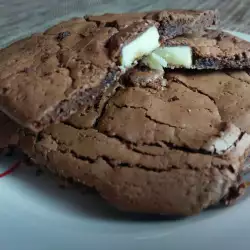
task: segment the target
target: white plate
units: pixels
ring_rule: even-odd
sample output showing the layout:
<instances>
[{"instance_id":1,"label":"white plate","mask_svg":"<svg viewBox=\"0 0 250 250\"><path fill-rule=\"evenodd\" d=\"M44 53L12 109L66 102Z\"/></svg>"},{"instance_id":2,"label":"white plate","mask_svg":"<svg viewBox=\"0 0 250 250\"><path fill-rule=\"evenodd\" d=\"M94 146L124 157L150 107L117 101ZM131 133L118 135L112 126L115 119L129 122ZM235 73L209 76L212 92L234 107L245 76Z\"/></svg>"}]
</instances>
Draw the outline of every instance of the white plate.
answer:
<instances>
[{"instance_id":1,"label":"white plate","mask_svg":"<svg viewBox=\"0 0 250 250\"><path fill-rule=\"evenodd\" d=\"M197 216L182 219L176 218L139 216L120 213L108 205L96 195L87 194L83 195L72 188L61 190L52 175L44 174L38 177L34 174L37 170L33 167L23 166L15 170L12 174L0 179L0 250L65 250L114 249L149 250L184 249L188 250L233 249L249 249L250 217L250 201L247 197L236 205L228 208L208 210ZM0 174L16 159L13 157L0 158ZM240 37L250 41L250 36L242 33L235 33Z\"/></svg>"}]
</instances>

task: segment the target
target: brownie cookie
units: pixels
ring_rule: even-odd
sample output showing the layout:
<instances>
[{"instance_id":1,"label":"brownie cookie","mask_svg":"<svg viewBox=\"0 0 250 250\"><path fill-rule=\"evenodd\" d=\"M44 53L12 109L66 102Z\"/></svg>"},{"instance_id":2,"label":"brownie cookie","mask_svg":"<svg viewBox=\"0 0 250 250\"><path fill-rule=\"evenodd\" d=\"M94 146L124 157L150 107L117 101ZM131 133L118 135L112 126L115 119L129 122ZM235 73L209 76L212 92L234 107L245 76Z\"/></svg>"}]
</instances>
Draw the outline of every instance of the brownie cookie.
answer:
<instances>
[{"instance_id":1,"label":"brownie cookie","mask_svg":"<svg viewBox=\"0 0 250 250\"><path fill-rule=\"evenodd\" d=\"M0 110L21 125L37 132L45 128L51 124L66 120L72 115L83 108L87 108L95 104L98 96L102 93L119 78L121 71L133 65L134 61L160 46L160 35L157 28L162 29L164 23L180 26L184 27L170 36L176 35L191 30L196 30L196 26L205 28L217 22L217 12L211 11L164 11L160 12L147 13L143 19L137 21L133 18L133 22L124 26L100 25L100 21L91 16L87 22L84 18L76 18L61 23L40 34L36 34L23 40L19 41L0 51ZM119 19L120 15L114 15Z\"/></svg>"},{"instance_id":2,"label":"brownie cookie","mask_svg":"<svg viewBox=\"0 0 250 250\"><path fill-rule=\"evenodd\" d=\"M136 87L118 87L111 97L106 98L98 109L89 110L87 115L83 115L71 118L70 122L55 124L49 127L37 137L29 135L21 137L20 146L35 162L46 166L54 172L67 178L71 177L76 181L91 187L95 187L102 196L121 210L138 212L176 214L189 215L194 214L222 200L228 202L231 191L239 188L239 176L242 170L244 160L249 153L250 145L249 99L250 89L250 77L245 71L235 72L222 72L187 74L176 73L168 74L168 83L159 90L146 85L140 86L140 82L136 82Z\"/></svg>"},{"instance_id":3,"label":"brownie cookie","mask_svg":"<svg viewBox=\"0 0 250 250\"><path fill-rule=\"evenodd\" d=\"M250 43L247 41L234 36L226 32L214 30L208 30L201 36L180 36L172 39L165 42L165 46L189 46L192 51L192 57L193 63L192 68L201 69L220 69L227 68L240 69L245 68L250 66ZM169 67L174 66L170 64Z\"/></svg>"}]
</instances>

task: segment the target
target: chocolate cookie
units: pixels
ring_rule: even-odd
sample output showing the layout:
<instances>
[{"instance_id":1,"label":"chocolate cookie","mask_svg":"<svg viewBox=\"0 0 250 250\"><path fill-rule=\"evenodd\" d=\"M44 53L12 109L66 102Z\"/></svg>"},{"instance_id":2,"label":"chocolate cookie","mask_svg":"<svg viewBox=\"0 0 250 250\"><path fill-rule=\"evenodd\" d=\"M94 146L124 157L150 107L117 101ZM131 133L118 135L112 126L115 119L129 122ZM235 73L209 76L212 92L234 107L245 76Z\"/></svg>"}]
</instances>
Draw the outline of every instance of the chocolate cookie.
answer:
<instances>
[{"instance_id":1,"label":"chocolate cookie","mask_svg":"<svg viewBox=\"0 0 250 250\"><path fill-rule=\"evenodd\" d=\"M129 23L124 26L108 24L101 25L97 17L89 17L88 22L83 18L75 18L57 25L44 32L14 43L7 48L0 50L0 100L0 109L19 124L36 132L40 131L51 124L65 120L81 109L94 105L98 96L102 93L120 77L120 66L124 71L129 67L139 58L160 46L160 33L167 38L189 31L207 27L217 22L217 12L211 11L162 11L160 12L146 13L144 17ZM113 15L117 19L122 15ZM158 30L167 30L162 32Z\"/></svg>"},{"instance_id":2,"label":"chocolate cookie","mask_svg":"<svg viewBox=\"0 0 250 250\"><path fill-rule=\"evenodd\" d=\"M113 93L111 98L106 98L99 109L89 110L87 115L74 115L69 122L52 125L36 137L29 135L22 137L20 141L20 146L35 162L46 166L59 175L72 178L77 182L83 183L91 187L95 187L102 196L121 210L138 212L176 214L189 215L194 214L221 200L228 200L229 193L237 187L244 160L250 150L250 127L249 112L250 76L244 71L236 72L221 72L190 74L172 73L167 76L168 83L159 90L145 85L141 88L137 81L137 87L120 87Z\"/></svg>"},{"instance_id":3,"label":"chocolate cookie","mask_svg":"<svg viewBox=\"0 0 250 250\"><path fill-rule=\"evenodd\" d=\"M192 51L192 68L201 69L220 69L227 68L240 69L250 67L250 44L249 42L234 36L226 32L214 30L208 30L201 36L196 35L192 36L180 36L165 42L165 46L189 46Z\"/></svg>"}]
</instances>

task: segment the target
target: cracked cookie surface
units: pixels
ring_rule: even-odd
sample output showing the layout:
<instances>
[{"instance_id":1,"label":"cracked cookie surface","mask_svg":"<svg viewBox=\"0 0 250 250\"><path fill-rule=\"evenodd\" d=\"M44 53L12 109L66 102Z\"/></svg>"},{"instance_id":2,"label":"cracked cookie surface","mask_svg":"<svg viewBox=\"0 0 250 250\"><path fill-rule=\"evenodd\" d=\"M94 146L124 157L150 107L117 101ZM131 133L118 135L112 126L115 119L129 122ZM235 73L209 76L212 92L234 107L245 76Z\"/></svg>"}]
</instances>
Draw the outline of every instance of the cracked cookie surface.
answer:
<instances>
[{"instance_id":1,"label":"cracked cookie surface","mask_svg":"<svg viewBox=\"0 0 250 250\"><path fill-rule=\"evenodd\" d=\"M247 41L234 36L229 33L221 31L215 30L208 30L201 35L180 36L167 41L166 40L165 46L184 46L186 45L191 47L193 54L193 68L202 69L219 69L228 68L239 69L249 67L250 63L250 43Z\"/></svg>"},{"instance_id":2,"label":"cracked cookie surface","mask_svg":"<svg viewBox=\"0 0 250 250\"><path fill-rule=\"evenodd\" d=\"M242 97L244 92L246 97L250 82L246 72L222 72L191 74L177 73L167 74L168 84L160 90L144 87L119 87L104 98L99 107L88 111L87 115L81 114L74 115L67 122L53 125L35 137L31 135L21 136L20 147L36 162L46 166L61 176L73 178L76 182L80 182L97 189L102 196L121 210L137 212L178 214L187 215L195 214L224 198L237 182L250 147L250 135L247 133L250 127L243 121L242 117L249 114L250 101ZM236 91L235 95L228 95L229 85ZM242 105L241 114L236 106L236 102ZM212 150L208 147L208 143L213 146Z\"/></svg>"},{"instance_id":3,"label":"cracked cookie surface","mask_svg":"<svg viewBox=\"0 0 250 250\"><path fill-rule=\"evenodd\" d=\"M1 109L8 115L22 125L36 131L40 130L51 123L66 119L81 107L93 104L97 95L112 83L113 79L106 80L109 73L109 67L112 67L112 62L108 57L105 43L117 30L114 28L97 28L95 24L88 23L83 19L76 19L69 27L63 22L63 26L67 27L67 36L62 33L57 33L57 26L42 34L37 34L24 40L15 43L9 47L1 51L1 60L0 64L2 68L0 73L1 85Z\"/></svg>"},{"instance_id":4,"label":"cracked cookie surface","mask_svg":"<svg viewBox=\"0 0 250 250\"><path fill-rule=\"evenodd\" d=\"M114 25L113 21L115 20L119 23L122 15L113 14L100 17L89 17L88 21L83 18L75 18L71 20L63 22L49 29L43 33L35 34L30 37L17 42L4 49L0 50L0 99L1 97L0 109L6 114L22 126L27 127L36 132L40 131L51 124L65 120L78 111L93 105L100 94L116 81L120 74L116 61L112 60L109 56L114 48L108 48L107 43L111 37L117 34L116 39L119 43L124 42L124 39L117 39L124 34L123 30L127 28L126 35L127 40L135 35L133 32L138 32L142 30L136 28L129 32L129 26L133 26L137 17L132 18L133 22L125 25ZM142 22L157 20L154 22L167 23L172 27L172 36L176 35L173 25L177 23L180 27L178 32L182 33L186 31L196 29L196 26L202 28L208 27L217 22L218 17L215 11L162 11L146 13L143 18ZM112 22L106 25L106 22L100 21L102 18L112 20ZM135 16L139 17L144 14L139 13L137 14L128 14L128 17ZM116 44L119 48L121 44Z\"/></svg>"}]
</instances>

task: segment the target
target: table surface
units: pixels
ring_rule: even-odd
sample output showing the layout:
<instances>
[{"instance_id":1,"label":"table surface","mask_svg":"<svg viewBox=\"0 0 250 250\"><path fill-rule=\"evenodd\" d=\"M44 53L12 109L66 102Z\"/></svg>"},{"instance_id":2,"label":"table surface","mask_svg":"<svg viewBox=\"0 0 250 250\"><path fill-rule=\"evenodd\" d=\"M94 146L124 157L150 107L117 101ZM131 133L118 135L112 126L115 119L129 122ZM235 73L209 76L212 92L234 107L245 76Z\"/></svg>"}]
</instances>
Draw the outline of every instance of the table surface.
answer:
<instances>
[{"instance_id":1,"label":"table surface","mask_svg":"<svg viewBox=\"0 0 250 250\"><path fill-rule=\"evenodd\" d=\"M12 40L31 33L42 30L58 21L58 18L66 19L72 16L82 16L87 14L111 12L145 11L164 8L175 9L185 8L186 9L219 9L221 13L221 27L227 29L249 33L250 23L250 0L178 0L174 1L170 0L7 0L0 0L0 45L4 46Z\"/></svg>"}]
</instances>

